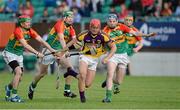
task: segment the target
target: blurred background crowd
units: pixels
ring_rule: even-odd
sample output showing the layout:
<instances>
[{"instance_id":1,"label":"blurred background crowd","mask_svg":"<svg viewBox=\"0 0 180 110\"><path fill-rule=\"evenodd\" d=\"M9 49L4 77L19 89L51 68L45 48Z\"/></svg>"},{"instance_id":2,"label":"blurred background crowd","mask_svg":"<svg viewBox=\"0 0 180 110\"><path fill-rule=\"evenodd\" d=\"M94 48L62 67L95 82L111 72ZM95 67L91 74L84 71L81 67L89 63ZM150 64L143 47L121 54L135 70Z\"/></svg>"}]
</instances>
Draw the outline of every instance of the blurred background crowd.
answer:
<instances>
[{"instance_id":1,"label":"blurred background crowd","mask_svg":"<svg viewBox=\"0 0 180 110\"><path fill-rule=\"evenodd\" d=\"M0 0L0 21L15 21L17 16L21 15L22 14L26 14L33 18L33 22L49 22L54 21L59 18L60 18L63 12L68 10L72 10L74 13L74 23L78 23L82 21L89 21L90 18L93 17L101 19L103 21L105 21L105 17L110 13L114 13L118 15L120 22L125 16L130 14L134 16L136 21L147 21L145 22L152 21L180 21L180 0Z\"/></svg>"}]
</instances>

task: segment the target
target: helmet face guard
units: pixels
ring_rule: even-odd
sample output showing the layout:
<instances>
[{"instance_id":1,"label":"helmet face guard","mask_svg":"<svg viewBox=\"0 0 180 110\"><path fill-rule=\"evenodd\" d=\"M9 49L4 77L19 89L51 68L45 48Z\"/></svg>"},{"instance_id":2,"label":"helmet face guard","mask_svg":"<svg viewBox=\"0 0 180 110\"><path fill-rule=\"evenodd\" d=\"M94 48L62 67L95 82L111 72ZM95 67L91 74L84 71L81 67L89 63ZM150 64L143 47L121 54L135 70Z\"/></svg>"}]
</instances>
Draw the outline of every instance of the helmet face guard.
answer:
<instances>
[{"instance_id":1,"label":"helmet face guard","mask_svg":"<svg viewBox=\"0 0 180 110\"><path fill-rule=\"evenodd\" d=\"M108 27L113 29L114 28L117 26L118 22L118 18L116 14L109 14L107 18L107 23Z\"/></svg>"},{"instance_id":2,"label":"helmet face guard","mask_svg":"<svg viewBox=\"0 0 180 110\"><path fill-rule=\"evenodd\" d=\"M63 14L63 18L65 21L66 26L70 26L73 22L73 19L74 15L72 11L65 11ZM71 20L70 21L70 19L71 19Z\"/></svg>"}]
</instances>

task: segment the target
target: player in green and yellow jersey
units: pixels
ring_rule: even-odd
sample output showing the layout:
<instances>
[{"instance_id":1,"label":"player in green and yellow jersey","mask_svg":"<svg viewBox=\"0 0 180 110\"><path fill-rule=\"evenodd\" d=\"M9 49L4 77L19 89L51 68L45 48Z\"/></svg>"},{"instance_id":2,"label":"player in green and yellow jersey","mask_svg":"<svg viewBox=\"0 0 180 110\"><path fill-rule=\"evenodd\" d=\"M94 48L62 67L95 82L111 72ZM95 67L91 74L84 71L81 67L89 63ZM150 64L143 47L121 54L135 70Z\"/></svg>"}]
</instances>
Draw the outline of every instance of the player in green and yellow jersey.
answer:
<instances>
[{"instance_id":1,"label":"player in green and yellow jersey","mask_svg":"<svg viewBox=\"0 0 180 110\"><path fill-rule=\"evenodd\" d=\"M106 81L103 82L102 87L105 87L106 85L106 96L104 100L103 98L103 102L111 102L112 90L112 86L114 81L114 91L115 94L119 92L119 86L121 82L121 78L123 78L126 70L126 67L129 62L129 61L127 53L128 47L128 42L125 35L127 33L129 33L135 36L151 36L153 33L145 35L142 33L138 31L135 31L131 29L127 26L121 23L118 23L118 19L116 15L114 14L109 14L108 18L107 19L107 26L104 27L103 31L110 36L111 40L112 40L115 42L117 49L115 53L109 60L107 64L107 69L108 71ZM116 73L115 75L113 74ZM114 80L113 79L114 76Z\"/></svg>"},{"instance_id":2,"label":"player in green and yellow jersey","mask_svg":"<svg viewBox=\"0 0 180 110\"><path fill-rule=\"evenodd\" d=\"M128 42L128 48L127 52L128 56L132 56L135 52L136 53L143 47L142 38L141 36L135 36L129 33L126 33L125 35ZM138 29L133 26L133 22L134 22L133 16L127 16L126 18L125 16L124 23L126 25L131 29L135 31L140 31Z\"/></svg>"},{"instance_id":3,"label":"player in green and yellow jersey","mask_svg":"<svg viewBox=\"0 0 180 110\"><path fill-rule=\"evenodd\" d=\"M25 48L36 55L37 57L42 58L44 55L41 53L32 48L28 43L29 40L33 38L45 46L50 52L55 53L55 50L48 45L37 33L36 31L31 28L31 19L30 17L25 15L21 15L20 17L19 15L17 26L15 29L14 33L10 36L9 41L5 48L5 49L3 52L3 56L7 64L10 66L14 73L14 76L11 82L6 86L5 87L6 93L6 97L5 97L7 101L16 102L21 102L23 101L17 93L19 84L22 78L23 70L23 54L24 48Z\"/></svg>"},{"instance_id":4,"label":"player in green and yellow jersey","mask_svg":"<svg viewBox=\"0 0 180 110\"><path fill-rule=\"evenodd\" d=\"M63 15L63 19L58 20L49 33L48 37L46 41L53 49L58 50L62 50L60 49L66 50L73 45L76 41L76 34L74 29L72 25L73 23L73 12L69 11L65 11ZM55 61L57 61L58 65L60 64L64 64L66 66L67 70L67 72L75 74L77 74L73 69L73 67L70 62L69 58L65 58L65 56L57 60L53 55L48 55L50 56L45 56L41 61L40 68L40 72L37 74L32 82L29 87L29 91L28 95L29 99L33 99L34 90L37 84L40 80L41 78L47 74L48 65L54 62ZM65 81L66 81L65 84L64 96L73 98L76 97L76 94L75 94L70 91L70 87L71 79L73 77L69 76L71 77L67 77ZM46 49L43 49L43 53L48 53L50 52Z\"/></svg>"}]
</instances>

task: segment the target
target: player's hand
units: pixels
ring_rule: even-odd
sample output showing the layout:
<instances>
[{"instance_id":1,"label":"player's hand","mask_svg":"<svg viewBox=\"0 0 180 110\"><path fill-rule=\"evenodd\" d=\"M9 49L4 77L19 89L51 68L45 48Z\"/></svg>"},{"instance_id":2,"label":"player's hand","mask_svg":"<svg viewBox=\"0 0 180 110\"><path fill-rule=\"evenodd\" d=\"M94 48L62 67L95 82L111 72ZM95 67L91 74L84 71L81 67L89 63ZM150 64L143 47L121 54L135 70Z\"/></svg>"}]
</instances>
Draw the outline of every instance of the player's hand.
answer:
<instances>
[{"instance_id":1,"label":"player's hand","mask_svg":"<svg viewBox=\"0 0 180 110\"><path fill-rule=\"evenodd\" d=\"M133 50L136 54L139 50L137 48L133 48Z\"/></svg>"},{"instance_id":2,"label":"player's hand","mask_svg":"<svg viewBox=\"0 0 180 110\"><path fill-rule=\"evenodd\" d=\"M66 47L61 50L65 52L69 50L69 48L67 47Z\"/></svg>"},{"instance_id":3,"label":"player's hand","mask_svg":"<svg viewBox=\"0 0 180 110\"><path fill-rule=\"evenodd\" d=\"M43 54L38 52L37 55L38 58L43 58L45 56Z\"/></svg>"},{"instance_id":4,"label":"player's hand","mask_svg":"<svg viewBox=\"0 0 180 110\"><path fill-rule=\"evenodd\" d=\"M153 37L157 35L157 33L153 32L149 34L149 37Z\"/></svg>"},{"instance_id":5,"label":"player's hand","mask_svg":"<svg viewBox=\"0 0 180 110\"><path fill-rule=\"evenodd\" d=\"M109 59L106 57L102 60L103 65L104 64L108 64L107 63Z\"/></svg>"},{"instance_id":6,"label":"player's hand","mask_svg":"<svg viewBox=\"0 0 180 110\"><path fill-rule=\"evenodd\" d=\"M62 56L66 53L64 52L57 52L53 55L58 58L64 57Z\"/></svg>"},{"instance_id":7,"label":"player's hand","mask_svg":"<svg viewBox=\"0 0 180 110\"><path fill-rule=\"evenodd\" d=\"M51 52L53 55L58 51L54 49L53 50L52 48Z\"/></svg>"},{"instance_id":8,"label":"player's hand","mask_svg":"<svg viewBox=\"0 0 180 110\"><path fill-rule=\"evenodd\" d=\"M65 54L65 58L70 57L70 53L67 51Z\"/></svg>"}]
</instances>

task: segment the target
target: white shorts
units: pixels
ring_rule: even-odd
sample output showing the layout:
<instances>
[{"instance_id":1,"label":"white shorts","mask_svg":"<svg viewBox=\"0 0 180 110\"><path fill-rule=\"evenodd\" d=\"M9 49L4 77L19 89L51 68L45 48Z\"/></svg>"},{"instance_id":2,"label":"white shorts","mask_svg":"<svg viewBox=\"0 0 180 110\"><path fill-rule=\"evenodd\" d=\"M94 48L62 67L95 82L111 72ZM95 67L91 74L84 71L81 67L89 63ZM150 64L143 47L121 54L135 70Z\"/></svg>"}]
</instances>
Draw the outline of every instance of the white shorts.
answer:
<instances>
[{"instance_id":1,"label":"white shorts","mask_svg":"<svg viewBox=\"0 0 180 110\"><path fill-rule=\"evenodd\" d=\"M23 55L21 55L19 56L13 53L9 52L5 50L2 52L2 54L6 63L8 64L13 61L16 60L19 64L19 66L23 68Z\"/></svg>"},{"instance_id":2,"label":"white shorts","mask_svg":"<svg viewBox=\"0 0 180 110\"><path fill-rule=\"evenodd\" d=\"M45 56L41 59L39 61L40 63L46 65L53 64L54 61L56 61L56 58L51 54L46 56ZM44 48L43 47L42 53L45 54L50 53L50 51L48 49Z\"/></svg>"},{"instance_id":3,"label":"white shorts","mask_svg":"<svg viewBox=\"0 0 180 110\"><path fill-rule=\"evenodd\" d=\"M79 62L83 61L86 62L87 66L88 64L88 69L91 70L97 71L96 70L97 66L99 59L100 58L94 58L83 55L80 55L79 58Z\"/></svg>"},{"instance_id":4,"label":"white shorts","mask_svg":"<svg viewBox=\"0 0 180 110\"><path fill-rule=\"evenodd\" d=\"M114 63L120 68L126 68L128 63L130 62L128 57L127 53L122 53L124 54L114 54L109 60L109 61Z\"/></svg>"}]
</instances>

